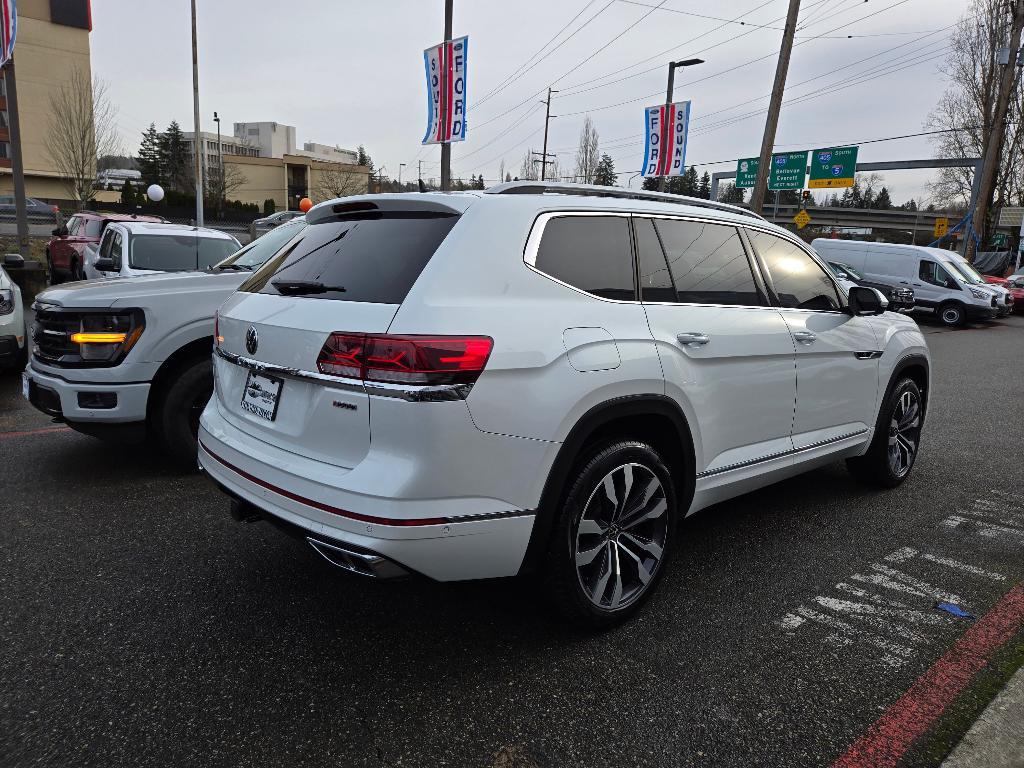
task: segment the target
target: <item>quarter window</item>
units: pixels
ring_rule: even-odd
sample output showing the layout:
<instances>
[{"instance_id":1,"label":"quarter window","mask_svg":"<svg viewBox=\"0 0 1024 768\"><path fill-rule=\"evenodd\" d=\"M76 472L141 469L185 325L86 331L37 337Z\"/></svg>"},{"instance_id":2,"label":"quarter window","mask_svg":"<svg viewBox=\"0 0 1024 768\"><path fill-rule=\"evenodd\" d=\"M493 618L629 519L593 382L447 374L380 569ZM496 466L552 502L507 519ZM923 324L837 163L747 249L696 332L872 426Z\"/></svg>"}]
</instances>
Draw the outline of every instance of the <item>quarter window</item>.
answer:
<instances>
[{"instance_id":1,"label":"quarter window","mask_svg":"<svg viewBox=\"0 0 1024 768\"><path fill-rule=\"evenodd\" d=\"M823 269L800 247L790 241L765 233L751 231L750 235L756 249L763 261L782 307L828 311L838 311L842 307L835 285Z\"/></svg>"},{"instance_id":2,"label":"quarter window","mask_svg":"<svg viewBox=\"0 0 1024 768\"><path fill-rule=\"evenodd\" d=\"M535 266L544 273L580 290L605 298L623 300L635 300L634 281L628 218L607 216L565 216L552 218L545 226L539 248Z\"/></svg>"},{"instance_id":3,"label":"quarter window","mask_svg":"<svg viewBox=\"0 0 1024 768\"><path fill-rule=\"evenodd\" d=\"M682 303L759 306L765 303L754 279L744 247L735 227L691 221L657 219L655 226L663 246L675 291L675 301Z\"/></svg>"}]
</instances>

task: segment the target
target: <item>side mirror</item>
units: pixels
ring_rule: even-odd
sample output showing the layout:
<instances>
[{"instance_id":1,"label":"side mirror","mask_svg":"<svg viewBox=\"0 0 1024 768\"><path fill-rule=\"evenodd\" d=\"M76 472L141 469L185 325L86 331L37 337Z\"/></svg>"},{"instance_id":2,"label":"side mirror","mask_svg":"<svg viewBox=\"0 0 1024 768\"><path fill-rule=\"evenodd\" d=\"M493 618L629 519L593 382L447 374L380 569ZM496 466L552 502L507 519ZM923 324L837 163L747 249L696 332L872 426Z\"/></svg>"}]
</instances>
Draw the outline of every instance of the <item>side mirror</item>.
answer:
<instances>
[{"instance_id":1,"label":"side mirror","mask_svg":"<svg viewBox=\"0 0 1024 768\"><path fill-rule=\"evenodd\" d=\"M96 270L104 272L113 272L118 271L113 259L109 257L100 257L95 260L94 265Z\"/></svg>"},{"instance_id":2,"label":"side mirror","mask_svg":"<svg viewBox=\"0 0 1024 768\"><path fill-rule=\"evenodd\" d=\"M59 237L67 237L69 233L65 225L62 225L52 230L52 235Z\"/></svg>"},{"instance_id":3,"label":"side mirror","mask_svg":"<svg viewBox=\"0 0 1024 768\"><path fill-rule=\"evenodd\" d=\"M17 269L24 268L25 262L24 258L19 254L9 253L4 255L3 263L4 267Z\"/></svg>"},{"instance_id":4,"label":"side mirror","mask_svg":"<svg viewBox=\"0 0 1024 768\"><path fill-rule=\"evenodd\" d=\"M855 316L866 316L879 315L885 312L888 306L888 301L878 289L859 286L855 286L850 289L848 297L850 313Z\"/></svg>"}]
</instances>

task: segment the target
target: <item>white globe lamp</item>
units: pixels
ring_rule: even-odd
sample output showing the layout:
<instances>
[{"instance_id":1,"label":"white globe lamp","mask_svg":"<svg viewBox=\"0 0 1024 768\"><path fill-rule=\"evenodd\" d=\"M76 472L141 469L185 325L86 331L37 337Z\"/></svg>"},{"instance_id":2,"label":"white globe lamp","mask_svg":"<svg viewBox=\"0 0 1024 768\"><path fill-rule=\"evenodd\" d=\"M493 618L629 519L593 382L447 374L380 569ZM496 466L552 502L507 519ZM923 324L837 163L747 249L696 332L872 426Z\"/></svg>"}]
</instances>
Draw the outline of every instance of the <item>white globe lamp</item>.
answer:
<instances>
[{"instance_id":1,"label":"white globe lamp","mask_svg":"<svg viewBox=\"0 0 1024 768\"><path fill-rule=\"evenodd\" d=\"M148 188L146 193L149 199L154 202L159 202L163 199L165 194L163 189L160 185L152 184Z\"/></svg>"}]
</instances>

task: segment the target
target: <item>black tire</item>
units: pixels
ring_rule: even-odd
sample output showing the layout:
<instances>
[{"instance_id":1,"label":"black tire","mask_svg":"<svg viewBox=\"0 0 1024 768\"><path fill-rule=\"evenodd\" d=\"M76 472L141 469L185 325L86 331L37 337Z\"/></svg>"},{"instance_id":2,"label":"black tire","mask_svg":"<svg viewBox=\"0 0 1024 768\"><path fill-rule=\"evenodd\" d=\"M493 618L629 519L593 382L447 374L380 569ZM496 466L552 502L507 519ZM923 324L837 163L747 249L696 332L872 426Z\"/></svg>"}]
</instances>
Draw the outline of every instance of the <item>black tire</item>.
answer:
<instances>
[{"instance_id":1,"label":"black tire","mask_svg":"<svg viewBox=\"0 0 1024 768\"><path fill-rule=\"evenodd\" d=\"M956 302L948 302L943 304L937 309L936 313L942 324L948 327L960 327L966 324L966 312L964 306Z\"/></svg>"},{"instance_id":2,"label":"black tire","mask_svg":"<svg viewBox=\"0 0 1024 768\"><path fill-rule=\"evenodd\" d=\"M871 445L864 456L847 459L847 467L858 480L878 487L893 488L904 482L912 470L920 449L920 440L924 414L924 402L917 384L909 378L902 378L896 382L880 411Z\"/></svg>"},{"instance_id":3,"label":"black tire","mask_svg":"<svg viewBox=\"0 0 1024 768\"><path fill-rule=\"evenodd\" d=\"M70 263L69 272L69 281L81 281L87 279L77 259L72 259Z\"/></svg>"},{"instance_id":4,"label":"black tire","mask_svg":"<svg viewBox=\"0 0 1024 768\"><path fill-rule=\"evenodd\" d=\"M660 454L648 444L635 441L616 441L599 446L576 465L567 482L567 489L559 506L544 561L543 582L545 591L561 615L573 623L591 628L611 627L631 617L655 591L674 548L677 496L671 474ZM625 468L629 467L632 488L627 490ZM611 489L605 486L610 477Z\"/></svg>"},{"instance_id":5,"label":"black tire","mask_svg":"<svg viewBox=\"0 0 1024 768\"><path fill-rule=\"evenodd\" d=\"M159 401L154 405L153 420L160 446L164 452L179 469L186 471L197 471L197 437L199 416L211 396L213 388L212 362L208 357L188 360L171 373L167 385L158 392Z\"/></svg>"},{"instance_id":6,"label":"black tire","mask_svg":"<svg viewBox=\"0 0 1024 768\"><path fill-rule=\"evenodd\" d=\"M50 285L59 285L62 281L60 275L58 275L53 266L52 259L49 251L47 248L46 255L47 273Z\"/></svg>"}]
</instances>

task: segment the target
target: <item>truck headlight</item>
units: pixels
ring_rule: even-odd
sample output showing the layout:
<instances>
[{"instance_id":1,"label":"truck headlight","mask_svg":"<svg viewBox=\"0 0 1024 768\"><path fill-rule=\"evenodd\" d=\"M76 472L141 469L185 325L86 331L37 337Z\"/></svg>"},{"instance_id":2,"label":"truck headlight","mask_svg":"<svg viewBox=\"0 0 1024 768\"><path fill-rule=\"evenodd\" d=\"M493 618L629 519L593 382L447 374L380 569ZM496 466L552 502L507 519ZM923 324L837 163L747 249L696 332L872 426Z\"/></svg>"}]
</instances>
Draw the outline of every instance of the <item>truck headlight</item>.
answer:
<instances>
[{"instance_id":1,"label":"truck headlight","mask_svg":"<svg viewBox=\"0 0 1024 768\"><path fill-rule=\"evenodd\" d=\"M991 294L987 292L977 288L969 287L969 291L972 296L980 300L986 300L991 298Z\"/></svg>"},{"instance_id":2,"label":"truck headlight","mask_svg":"<svg viewBox=\"0 0 1024 768\"><path fill-rule=\"evenodd\" d=\"M79 355L83 362L100 363L109 363L123 358L139 339L145 327L136 313L91 313L81 315L80 329L70 334L70 340L72 344L78 345Z\"/></svg>"}]
</instances>

